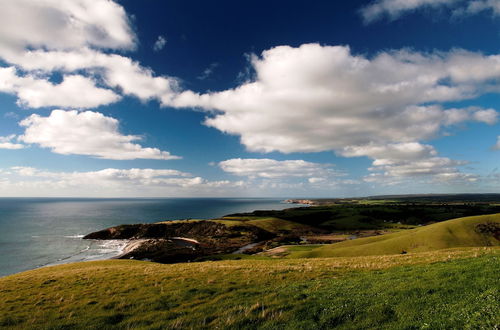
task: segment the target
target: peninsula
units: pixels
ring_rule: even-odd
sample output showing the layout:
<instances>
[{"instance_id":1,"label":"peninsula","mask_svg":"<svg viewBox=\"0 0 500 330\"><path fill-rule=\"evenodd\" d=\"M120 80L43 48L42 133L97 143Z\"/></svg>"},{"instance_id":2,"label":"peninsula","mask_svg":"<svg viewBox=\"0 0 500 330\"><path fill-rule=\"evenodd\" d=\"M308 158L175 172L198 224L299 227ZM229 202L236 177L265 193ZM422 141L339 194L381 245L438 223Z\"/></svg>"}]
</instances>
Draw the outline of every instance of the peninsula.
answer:
<instances>
[{"instance_id":1,"label":"peninsula","mask_svg":"<svg viewBox=\"0 0 500 330\"><path fill-rule=\"evenodd\" d=\"M354 240L360 238L390 234L401 235L410 230L417 231L438 222L468 216L500 213L500 195L490 194L488 195L421 195L407 196L375 197L348 199L286 200L285 202L296 204L309 204L309 207L299 207L276 211L255 211L251 213L234 214L215 219L205 220L177 220L148 224L122 225L87 234L83 239L112 240L124 240L128 242L124 252L116 258L153 261L163 263L170 263L241 258L253 255L278 255L272 251L283 251L299 245L302 250L320 244L331 244ZM499 234L498 224L477 224L476 231L490 232L498 240ZM404 253L423 250L423 248L402 245L394 248L393 253ZM480 241L472 246L483 246Z\"/></svg>"}]
</instances>

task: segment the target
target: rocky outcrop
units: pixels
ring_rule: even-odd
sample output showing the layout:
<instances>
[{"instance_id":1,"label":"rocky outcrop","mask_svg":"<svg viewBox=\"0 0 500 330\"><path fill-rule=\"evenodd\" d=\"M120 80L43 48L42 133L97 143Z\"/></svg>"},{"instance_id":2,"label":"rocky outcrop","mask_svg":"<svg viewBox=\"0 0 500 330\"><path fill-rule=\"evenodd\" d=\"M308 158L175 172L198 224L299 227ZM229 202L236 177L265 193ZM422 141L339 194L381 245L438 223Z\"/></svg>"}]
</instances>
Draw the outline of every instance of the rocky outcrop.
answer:
<instances>
[{"instance_id":1,"label":"rocky outcrop","mask_svg":"<svg viewBox=\"0 0 500 330\"><path fill-rule=\"evenodd\" d=\"M141 224L123 225L109 228L86 235L83 239L130 239L153 238L186 237L196 238L215 237L233 236L239 231L230 229L224 225L209 221L191 221L187 222L179 221L173 221L169 223ZM248 228L249 231L255 231L255 228Z\"/></svg>"},{"instance_id":2,"label":"rocky outcrop","mask_svg":"<svg viewBox=\"0 0 500 330\"><path fill-rule=\"evenodd\" d=\"M317 204L316 202L312 200L300 199L288 199L284 201L284 203L295 204L311 205L315 205Z\"/></svg>"},{"instance_id":3,"label":"rocky outcrop","mask_svg":"<svg viewBox=\"0 0 500 330\"><path fill-rule=\"evenodd\" d=\"M277 236L256 226L229 226L211 221L173 221L166 223L123 225L109 228L86 235L84 239L110 240L123 239L130 240L123 254L118 258L135 259L145 259L158 262L169 263L191 261L201 257L218 254L226 254L231 253L246 245L275 238Z\"/></svg>"}]
</instances>

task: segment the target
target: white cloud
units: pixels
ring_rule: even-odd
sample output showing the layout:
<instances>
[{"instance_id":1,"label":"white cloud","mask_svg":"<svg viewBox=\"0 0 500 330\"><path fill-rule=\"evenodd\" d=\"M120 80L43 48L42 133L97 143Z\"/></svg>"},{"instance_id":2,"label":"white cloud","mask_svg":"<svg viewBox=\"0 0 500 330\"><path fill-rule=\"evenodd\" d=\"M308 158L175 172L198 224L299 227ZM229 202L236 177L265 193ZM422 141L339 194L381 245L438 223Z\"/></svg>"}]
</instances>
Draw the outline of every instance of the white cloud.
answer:
<instances>
[{"instance_id":1,"label":"white cloud","mask_svg":"<svg viewBox=\"0 0 500 330\"><path fill-rule=\"evenodd\" d=\"M109 87L118 89L121 93L137 97L144 101L155 98L166 104L170 102L170 100L175 94L178 89L178 80L171 77L155 76L152 70L144 67L127 57L114 54L106 54L90 49L82 49L78 51L28 51L10 60L10 62L19 66L28 71L39 71L48 72L61 71L67 73L83 70L102 77L103 83Z\"/></svg>"},{"instance_id":2,"label":"white cloud","mask_svg":"<svg viewBox=\"0 0 500 330\"><path fill-rule=\"evenodd\" d=\"M25 145L17 143L12 142L15 138L16 140L16 135L10 135L8 136L0 136L0 149L11 149L9 150L21 149L25 148Z\"/></svg>"},{"instance_id":3,"label":"white cloud","mask_svg":"<svg viewBox=\"0 0 500 330\"><path fill-rule=\"evenodd\" d=\"M377 0L361 9L361 15L367 24L385 17L392 19L396 19L406 13L426 8L436 9L441 8L451 8L453 15L471 15L486 11L490 11L495 15L500 15L500 1L496 0L417 0Z\"/></svg>"},{"instance_id":4,"label":"white cloud","mask_svg":"<svg viewBox=\"0 0 500 330\"><path fill-rule=\"evenodd\" d=\"M312 184L322 183L326 181L326 179L325 178L317 177L312 177L308 179L308 182Z\"/></svg>"},{"instance_id":5,"label":"white cloud","mask_svg":"<svg viewBox=\"0 0 500 330\"><path fill-rule=\"evenodd\" d=\"M191 174L171 169L141 169L137 168L127 169L106 168L102 170L82 172L58 172L42 170L31 167L18 166L7 169L0 169L0 196L24 196L28 195L45 196L107 196L112 197L135 196L188 196L198 194L204 196L224 195L230 191L234 194L237 189L246 183L239 181L209 181Z\"/></svg>"},{"instance_id":6,"label":"white cloud","mask_svg":"<svg viewBox=\"0 0 500 330\"><path fill-rule=\"evenodd\" d=\"M24 101L18 93L20 100L25 106L35 107L39 104L76 108L90 108L116 101L118 96L111 90L95 87L95 82L87 76L98 77L103 87L114 88L122 94L135 96L145 101L155 98L166 104L178 87L178 82L175 78L155 76L151 70L125 56L109 53L104 53L102 49L132 49L135 45L135 37L124 9L118 4L109 0L67 0L63 4L55 0L46 0L42 1L28 0L13 1L2 0L0 19L5 26L15 26L16 28L0 30L0 59L25 71L25 78L33 78L33 72L42 73L48 77L57 71L72 77L84 75L78 82L74 77L60 85L55 85L48 80L34 81L20 80L23 84L36 84L36 98L29 93L30 98ZM18 76L12 76L5 80L4 92L16 93L15 85L20 83ZM85 99L75 90L81 88L92 96L85 104ZM57 104L49 102L55 94L64 99Z\"/></svg>"},{"instance_id":7,"label":"white cloud","mask_svg":"<svg viewBox=\"0 0 500 330\"><path fill-rule=\"evenodd\" d=\"M202 72L203 73L196 78L200 80L205 80L209 78L213 73L215 69L219 66L219 64L214 62L215 63L212 63Z\"/></svg>"},{"instance_id":8,"label":"white cloud","mask_svg":"<svg viewBox=\"0 0 500 330\"><path fill-rule=\"evenodd\" d=\"M120 169L110 168L94 171L72 172L58 172L42 170L36 168L19 166L1 170L2 177L0 179L0 196L25 196L29 195L44 196L107 196L111 197L138 196L160 196L225 195L229 190L233 193L245 183L241 181L209 181L191 174L171 169Z\"/></svg>"},{"instance_id":9,"label":"white cloud","mask_svg":"<svg viewBox=\"0 0 500 330\"><path fill-rule=\"evenodd\" d=\"M493 109L486 109L475 107L468 107L470 108L458 109L448 109L442 113L445 115L444 122L445 125L453 125L461 123L468 121L475 121L486 124L491 125L495 124L498 120L498 112Z\"/></svg>"},{"instance_id":10,"label":"white cloud","mask_svg":"<svg viewBox=\"0 0 500 330\"><path fill-rule=\"evenodd\" d=\"M299 177L327 176L338 175L331 169L331 165L314 163L301 160L289 160L281 161L270 159L245 159L237 158L223 161L219 163L219 167L224 171L239 176L244 176L252 178L276 178Z\"/></svg>"},{"instance_id":11,"label":"white cloud","mask_svg":"<svg viewBox=\"0 0 500 330\"><path fill-rule=\"evenodd\" d=\"M35 108L53 106L71 108L91 108L119 101L120 97L110 90L97 87L92 79L78 75L68 75L63 77L63 81L59 84L54 84L46 79L36 77L32 75L28 75L23 77L18 76L15 67L0 68L0 91L16 94L18 98L18 104L26 107Z\"/></svg>"},{"instance_id":12,"label":"white cloud","mask_svg":"<svg viewBox=\"0 0 500 330\"><path fill-rule=\"evenodd\" d=\"M457 9L454 13L461 14L476 14L485 11L491 11L495 15L500 15L500 1L496 0L476 0L474 1L469 1L466 7Z\"/></svg>"},{"instance_id":13,"label":"white cloud","mask_svg":"<svg viewBox=\"0 0 500 330\"><path fill-rule=\"evenodd\" d=\"M498 112L497 112L493 109L480 109L480 110L473 112L472 116L475 121L482 122L491 125L495 124L498 120Z\"/></svg>"},{"instance_id":14,"label":"white cloud","mask_svg":"<svg viewBox=\"0 0 500 330\"><path fill-rule=\"evenodd\" d=\"M353 146L344 148L341 152L341 155L348 157L354 157L367 156L376 159L380 159L384 157L388 159L405 160L409 160L409 161L436 156L437 154L436 150L431 145L423 145L419 143L414 142L410 143L405 143L382 145L374 145L374 144L363 146ZM382 165L380 162L378 165Z\"/></svg>"},{"instance_id":15,"label":"white cloud","mask_svg":"<svg viewBox=\"0 0 500 330\"><path fill-rule=\"evenodd\" d=\"M379 0L371 2L371 4L362 8L361 13L365 22L369 23L386 15L391 19L395 19L402 15L403 13L425 7L432 7L449 6L460 2L463 0Z\"/></svg>"},{"instance_id":16,"label":"white cloud","mask_svg":"<svg viewBox=\"0 0 500 330\"><path fill-rule=\"evenodd\" d=\"M491 109L444 109L438 103L473 98L496 83L492 80L500 77L500 56L488 56L462 51L455 51L448 53L424 54L405 51L381 53L373 58L353 55L347 46L322 46L318 44L306 44L296 48L282 45L263 52L262 57L253 56L252 63L257 78L234 89L200 95L187 91L172 100L173 105L179 107L198 107L214 114L205 123L224 132L241 136L241 141L250 151L267 152L277 151L286 153L337 150L350 146L366 145L372 143L380 145L399 142L412 142L437 136L443 126L454 124L467 120L494 121L497 113Z\"/></svg>"},{"instance_id":17,"label":"white cloud","mask_svg":"<svg viewBox=\"0 0 500 330\"><path fill-rule=\"evenodd\" d=\"M363 182L345 178L346 174L342 171L335 170L333 164L325 164L305 161L303 160L285 160L281 161L267 158L259 159L248 158L246 159L236 158L226 160L218 163L218 166L225 172L233 175L247 178L245 185L245 189L254 191L254 194L265 195L279 191L279 196L289 196L292 194L314 195L325 196L334 192L337 194L349 194L349 191L357 190Z\"/></svg>"},{"instance_id":18,"label":"white cloud","mask_svg":"<svg viewBox=\"0 0 500 330\"><path fill-rule=\"evenodd\" d=\"M372 167L368 169L373 173L364 178L366 182L378 182L388 184L399 183L403 180L412 179L423 179L429 181L456 181L475 182L478 176L460 172L459 167L466 164L466 162L458 161L443 157L438 157L437 152L432 146L414 142L412 143L402 143L382 145L373 145L354 147L347 147L340 154L346 157L355 157L366 156L373 159Z\"/></svg>"},{"instance_id":19,"label":"white cloud","mask_svg":"<svg viewBox=\"0 0 500 330\"><path fill-rule=\"evenodd\" d=\"M168 183L175 182L175 184L180 184L192 182L199 181L199 178L193 178L191 174L171 169L140 169L136 168L128 169L118 169L110 168L98 171L82 172L58 172L44 171L31 167L16 166L10 169L18 175L24 177L51 178L66 181L66 184L73 185L77 185L92 181L103 184L108 181L119 182L127 182L136 184L149 185L163 184ZM173 178L178 181L172 181Z\"/></svg>"},{"instance_id":20,"label":"white cloud","mask_svg":"<svg viewBox=\"0 0 500 330\"><path fill-rule=\"evenodd\" d=\"M141 140L141 137L133 135L124 135L119 132L119 122L115 119L96 112L87 111L85 112L54 110L47 118L34 114L20 122L21 126L25 127L25 132L19 139L26 143L37 144L45 148L49 148L55 153L68 155L70 154L87 155L99 158L120 160L133 159L179 159L168 152L153 148L145 148L138 144L132 142Z\"/></svg>"},{"instance_id":21,"label":"white cloud","mask_svg":"<svg viewBox=\"0 0 500 330\"><path fill-rule=\"evenodd\" d=\"M162 50L165 46L167 42L167 41L164 36L159 35L153 46L153 50L158 52L158 51Z\"/></svg>"},{"instance_id":22,"label":"white cloud","mask_svg":"<svg viewBox=\"0 0 500 330\"><path fill-rule=\"evenodd\" d=\"M4 26L11 27L0 30L0 55L9 57L16 53L22 53L27 48L39 48L51 50L56 49L76 49L84 47L93 47L109 49L129 49L135 47L135 35L130 27L128 18L123 7L112 1L106 0L45 0L41 1L33 0L0 0L1 7L0 20Z\"/></svg>"}]
</instances>

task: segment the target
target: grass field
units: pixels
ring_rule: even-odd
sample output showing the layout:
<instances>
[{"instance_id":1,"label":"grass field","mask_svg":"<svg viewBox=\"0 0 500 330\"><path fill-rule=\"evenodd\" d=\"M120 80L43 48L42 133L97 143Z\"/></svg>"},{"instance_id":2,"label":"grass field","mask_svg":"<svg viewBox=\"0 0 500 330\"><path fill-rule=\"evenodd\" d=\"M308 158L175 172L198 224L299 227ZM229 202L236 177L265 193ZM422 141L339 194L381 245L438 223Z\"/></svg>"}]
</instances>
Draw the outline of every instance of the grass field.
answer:
<instances>
[{"instance_id":1,"label":"grass field","mask_svg":"<svg viewBox=\"0 0 500 330\"><path fill-rule=\"evenodd\" d=\"M209 220L214 222L221 223L227 226L233 226L250 225L258 227L272 233L276 233L282 231L288 231L297 233L314 231L314 228L307 225L290 221L272 217L225 217L221 219Z\"/></svg>"},{"instance_id":2,"label":"grass field","mask_svg":"<svg viewBox=\"0 0 500 330\"><path fill-rule=\"evenodd\" d=\"M417 228L384 235L357 239L329 245L325 245L318 247L302 247L303 252L297 251L294 247L290 247L290 253L289 257L300 258L376 255L420 252L457 247L491 246L500 245L500 241L496 239L490 234L482 234L478 232L476 227L478 224L493 223L500 224L500 214L494 215L487 215L455 219Z\"/></svg>"},{"instance_id":3,"label":"grass field","mask_svg":"<svg viewBox=\"0 0 500 330\"><path fill-rule=\"evenodd\" d=\"M244 260L165 265L146 262L119 260L71 264L34 270L0 279L0 326L23 329L32 328L60 329L67 328L93 329L118 328L188 328L199 329L218 328L251 329L258 327L270 329L325 329L336 327L343 329L375 328L405 329L493 329L499 326L499 262L500 250L496 248L466 248L405 255L346 258L314 259Z\"/></svg>"}]
</instances>

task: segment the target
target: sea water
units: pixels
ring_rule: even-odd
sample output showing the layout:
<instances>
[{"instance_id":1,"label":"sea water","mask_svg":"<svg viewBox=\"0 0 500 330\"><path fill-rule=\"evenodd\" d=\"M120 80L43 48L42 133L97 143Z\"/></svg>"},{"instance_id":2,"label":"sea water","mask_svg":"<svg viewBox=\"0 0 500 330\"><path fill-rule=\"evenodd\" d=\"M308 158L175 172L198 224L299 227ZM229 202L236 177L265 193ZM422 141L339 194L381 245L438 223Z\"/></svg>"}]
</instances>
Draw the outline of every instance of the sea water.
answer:
<instances>
[{"instance_id":1,"label":"sea water","mask_svg":"<svg viewBox=\"0 0 500 330\"><path fill-rule=\"evenodd\" d=\"M100 241L81 239L85 234L121 224L148 223L179 219L210 219L233 213L261 210L276 210L291 207L291 204L284 204L281 199L223 199L193 198L146 199L87 199L41 198L0 198L0 277L34 268L61 263L106 259L118 255L126 243L121 240Z\"/></svg>"}]
</instances>

